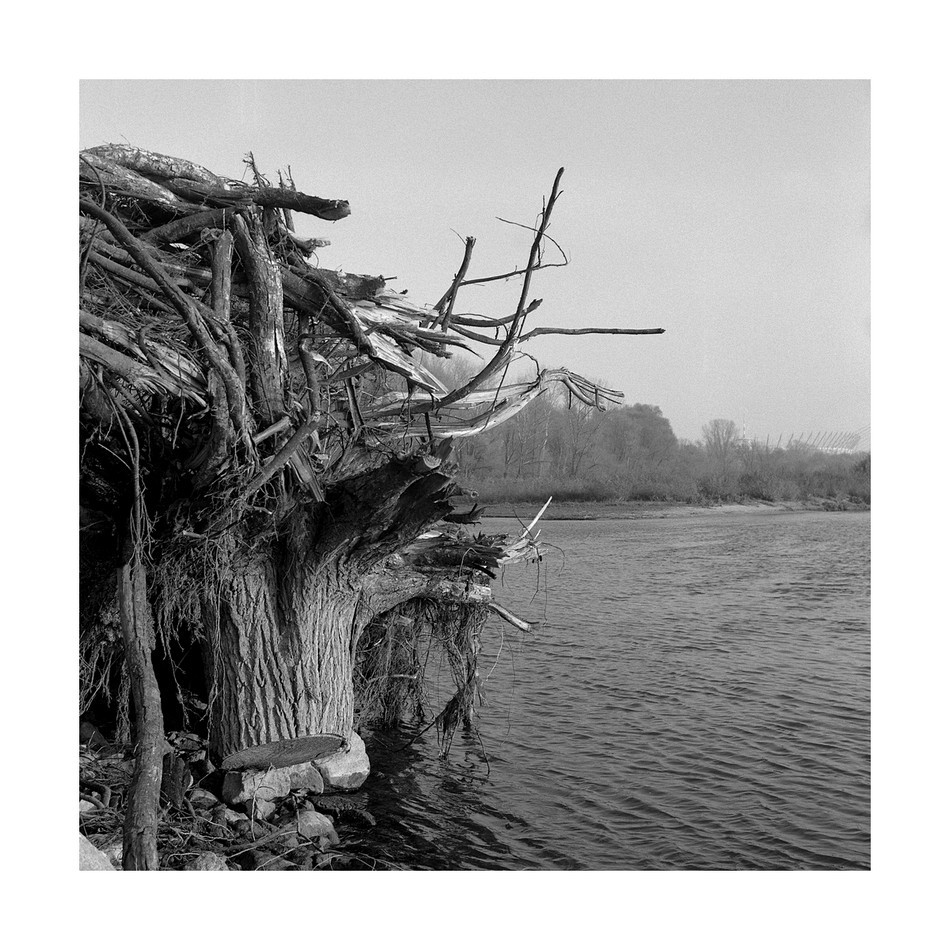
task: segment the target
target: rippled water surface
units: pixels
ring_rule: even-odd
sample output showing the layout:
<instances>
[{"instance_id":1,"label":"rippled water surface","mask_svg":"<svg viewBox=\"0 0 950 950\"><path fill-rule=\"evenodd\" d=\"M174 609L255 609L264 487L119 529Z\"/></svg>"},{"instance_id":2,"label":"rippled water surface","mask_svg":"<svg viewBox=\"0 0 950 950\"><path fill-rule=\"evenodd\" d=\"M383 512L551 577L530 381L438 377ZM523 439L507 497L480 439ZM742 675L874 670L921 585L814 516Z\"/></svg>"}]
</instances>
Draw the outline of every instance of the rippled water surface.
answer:
<instances>
[{"instance_id":1,"label":"rippled water surface","mask_svg":"<svg viewBox=\"0 0 950 950\"><path fill-rule=\"evenodd\" d=\"M365 787L378 825L359 848L402 867L522 869L867 869L870 860L869 605L869 513L715 513L631 520L553 521L545 524L542 539L561 548L538 565L508 569L498 586L498 600L527 619L546 621L526 636L494 620L484 634L483 675L494 665L476 735L457 734L449 761L439 760L432 732L400 751L413 731L379 733L369 741L375 771ZM432 666L434 692L449 685L449 673ZM515 530L518 523L491 519L486 531Z\"/></svg>"}]
</instances>

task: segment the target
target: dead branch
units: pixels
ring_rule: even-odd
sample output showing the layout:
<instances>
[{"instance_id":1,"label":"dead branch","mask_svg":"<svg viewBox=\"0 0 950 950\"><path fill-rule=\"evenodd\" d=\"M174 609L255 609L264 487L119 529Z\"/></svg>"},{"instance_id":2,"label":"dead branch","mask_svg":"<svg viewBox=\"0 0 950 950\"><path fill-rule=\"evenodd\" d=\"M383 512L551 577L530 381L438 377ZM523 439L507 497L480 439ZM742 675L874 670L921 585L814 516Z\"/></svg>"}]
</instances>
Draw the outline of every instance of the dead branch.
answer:
<instances>
[{"instance_id":1,"label":"dead branch","mask_svg":"<svg viewBox=\"0 0 950 950\"><path fill-rule=\"evenodd\" d=\"M532 624L519 618L513 613L496 602L492 601L487 606L500 617L519 630L526 633L531 631Z\"/></svg>"},{"instance_id":2,"label":"dead branch","mask_svg":"<svg viewBox=\"0 0 950 950\"><path fill-rule=\"evenodd\" d=\"M490 318L475 314L458 314L453 316L452 323L453 329L459 325L474 327L499 327L509 324L515 320L518 315L516 313L500 318ZM530 314L542 304L542 299L536 299L531 301L525 309L525 315Z\"/></svg>"},{"instance_id":3,"label":"dead branch","mask_svg":"<svg viewBox=\"0 0 950 950\"><path fill-rule=\"evenodd\" d=\"M268 425L285 413L283 381L286 364L283 331L283 294L279 268L271 253L262 230L255 219L238 214L233 221L235 241L242 260L248 284L250 309L249 324L255 356L252 362L251 384L256 398L258 414Z\"/></svg>"},{"instance_id":4,"label":"dead branch","mask_svg":"<svg viewBox=\"0 0 950 950\"><path fill-rule=\"evenodd\" d=\"M643 329L619 328L599 328L593 327L573 328L538 327L522 335L519 342L523 343L536 336L547 334L568 335L580 335L591 334L650 335L661 334L665 332L663 328Z\"/></svg>"},{"instance_id":5,"label":"dead branch","mask_svg":"<svg viewBox=\"0 0 950 950\"><path fill-rule=\"evenodd\" d=\"M470 380L440 400L437 405L437 410L447 406L472 392L482 383L493 376L496 370L506 364L513 349L519 338L523 321L526 315L527 298L533 271L538 260L541 243L557 198L560 180L564 170L562 166L557 172L550 196L543 210L540 224L531 247L527 266L525 270L520 300L515 312L515 318L510 325L507 337L486 366Z\"/></svg>"},{"instance_id":6,"label":"dead branch","mask_svg":"<svg viewBox=\"0 0 950 950\"><path fill-rule=\"evenodd\" d=\"M452 284L437 304L436 309L441 315L441 329L445 331L452 317L452 312L459 288L469 266L476 238L470 236L465 238L465 245L462 262ZM433 325L437 322L433 319Z\"/></svg>"},{"instance_id":7,"label":"dead branch","mask_svg":"<svg viewBox=\"0 0 950 950\"><path fill-rule=\"evenodd\" d=\"M148 231L142 235L142 240L155 245L181 242L206 228L217 228L222 229L228 226L234 214L234 209L227 208L207 210L172 221Z\"/></svg>"},{"instance_id":8,"label":"dead branch","mask_svg":"<svg viewBox=\"0 0 950 950\"><path fill-rule=\"evenodd\" d=\"M137 240L119 219L89 200L80 198L80 207L87 215L91 215L102 221L143 270L156 282L175 309L182 317L209 362L221 378L228 396L230 414L238 432L243 432L245 428L243 388L233 368L220 354L193 301L181 291L148 252L143 244Z\"/></svg>"}]
</instances>

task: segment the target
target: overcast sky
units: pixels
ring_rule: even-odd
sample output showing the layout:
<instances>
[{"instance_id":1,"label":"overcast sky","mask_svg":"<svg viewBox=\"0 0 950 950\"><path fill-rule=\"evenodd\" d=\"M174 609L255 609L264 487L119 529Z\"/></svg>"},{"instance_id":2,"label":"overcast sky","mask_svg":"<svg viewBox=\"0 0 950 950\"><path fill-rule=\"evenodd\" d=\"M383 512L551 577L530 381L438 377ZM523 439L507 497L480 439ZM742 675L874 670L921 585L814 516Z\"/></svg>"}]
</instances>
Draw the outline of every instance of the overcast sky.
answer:
<instances>
[{"instance_id":1,"label":"overcast sky","mask_svg":"<svg viewBox=\"0 0 950 950\"><path fill-rule=\"evenodd\" d=\"M545 299L530 325L665 327L661 337L541 337L528 347L545 365L564 365L625 391L627 401L659 405L679 437L695 439L710 418L731 418L758 437L823 430L856 431L870 423L869 200L869 83L861 81L690 81L256 82L88 81L81 84L81 147L120 141L194 160L220 174L240 178L248 149L266 174L291 165L298 188L321 197L349 199L352 215L336 224L297 216L299 232L333 240L319 255L321 265L394 277L396 288L430 304L444 292L461 260L461 234L477 237L471 277L512 269L525 263L531 234L497 221L497 216L531 225L560 165L566 167L550 233L566 251L571 265L537 273L530 294ZM515 280L492 291L472 290L455 309L501 315L514 309L521 286Z\"/></svg>"}]
</instances>

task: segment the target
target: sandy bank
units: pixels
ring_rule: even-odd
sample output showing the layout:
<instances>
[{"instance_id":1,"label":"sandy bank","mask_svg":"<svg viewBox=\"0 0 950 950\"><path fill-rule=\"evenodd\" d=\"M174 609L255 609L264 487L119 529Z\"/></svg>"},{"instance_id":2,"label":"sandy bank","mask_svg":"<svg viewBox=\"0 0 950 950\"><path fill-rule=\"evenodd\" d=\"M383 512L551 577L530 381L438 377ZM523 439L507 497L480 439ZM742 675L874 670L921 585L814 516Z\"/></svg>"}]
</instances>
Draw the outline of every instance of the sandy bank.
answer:
<instances>
[{"instance_id":1,"label":"sandy bank","mask_svg":"<svg viewBox=\"0 0 950 950\"><path fill-rule=\"evenodd\" d=\"M766 502L732 503L713 505L697 505L660 502L558 502L556 498L544 514L544 520L575 520L677 518L705 515L753 514L765 516L807 511L851 512L871 510L869 505L825 499L813 500L806 502ZM530 522L542 505L537 503L501 503L487 503L485 517L515 518Z\"/></svg>"}]
</instances>

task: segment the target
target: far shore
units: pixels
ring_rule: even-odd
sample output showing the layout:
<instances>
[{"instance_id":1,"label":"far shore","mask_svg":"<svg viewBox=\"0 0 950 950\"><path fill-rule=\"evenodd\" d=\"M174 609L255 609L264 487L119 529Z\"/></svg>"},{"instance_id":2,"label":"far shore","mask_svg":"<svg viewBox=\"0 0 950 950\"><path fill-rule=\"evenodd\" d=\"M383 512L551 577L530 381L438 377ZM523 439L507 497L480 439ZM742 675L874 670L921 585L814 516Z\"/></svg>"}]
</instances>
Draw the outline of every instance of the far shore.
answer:
<instances>
[{"instance_id":1,"label":"far shore","mask_svg":"<svg viewBox=\"0 0 950 950\"><path fill-rule=\"evenodd\" d=\"M560 502L555 498L542 516L545 521L564 520L636 519L653 518L688 517L700 515L757 514L763 515L812 511L841 512L870 511L870 504L830 499L813 499L805 502L795 501L770 502L756 501L702 505L670 502ZM483 518L515 518L527 522L534 519L544 502L520 502L486 502Z\"/></svg>"}]
</instances>

